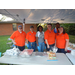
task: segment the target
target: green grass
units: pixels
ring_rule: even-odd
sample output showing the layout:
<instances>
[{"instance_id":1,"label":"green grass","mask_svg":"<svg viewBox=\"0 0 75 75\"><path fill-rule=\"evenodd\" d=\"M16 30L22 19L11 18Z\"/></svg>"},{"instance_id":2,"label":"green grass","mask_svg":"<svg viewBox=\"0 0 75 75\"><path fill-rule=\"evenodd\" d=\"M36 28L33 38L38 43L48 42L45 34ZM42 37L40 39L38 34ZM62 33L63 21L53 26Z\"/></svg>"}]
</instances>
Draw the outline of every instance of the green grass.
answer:
<instances>
[{"instance_id":1,"label":"green grass","mask_svg":"<svg viewBox=\"0 0 75 75\"><path fill-rule=\"evenodd\" d=\"M11 37L8 35L6 36L0 36L0 52L2 52L2 53L6 51L6 49L9 49L11 47L8 47L6 43L7 43L7 39Z\"/></svg>"}]
</instances>

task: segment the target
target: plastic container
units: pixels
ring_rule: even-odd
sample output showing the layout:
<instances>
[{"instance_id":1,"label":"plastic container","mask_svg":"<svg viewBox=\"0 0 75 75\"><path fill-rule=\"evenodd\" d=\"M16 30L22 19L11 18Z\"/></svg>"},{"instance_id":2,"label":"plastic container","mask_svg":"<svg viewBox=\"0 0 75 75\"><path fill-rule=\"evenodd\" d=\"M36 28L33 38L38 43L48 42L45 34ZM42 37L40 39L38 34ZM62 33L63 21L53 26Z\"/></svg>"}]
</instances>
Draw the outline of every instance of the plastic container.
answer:
<instances>
[{"instance_id":1,"label":"plastic container","mask_svg":"<svg viewBox=\"0 0 75 75\"><path fill-rule=\"evenodd\" d=\"M19 55L19 56L24 57L30 57L32 54L34 50L32 49L24 49Z\"/></svg>"},{"instance_id":2,"label":"plastic container","mask_svg":"<svg viewBox=\"0 0 75 75\"><path fill-rule=\"evenodd\" d=\"M2 54L0 51L0 56L1 58L1 54Z\"/></svg>"}]
</instances>

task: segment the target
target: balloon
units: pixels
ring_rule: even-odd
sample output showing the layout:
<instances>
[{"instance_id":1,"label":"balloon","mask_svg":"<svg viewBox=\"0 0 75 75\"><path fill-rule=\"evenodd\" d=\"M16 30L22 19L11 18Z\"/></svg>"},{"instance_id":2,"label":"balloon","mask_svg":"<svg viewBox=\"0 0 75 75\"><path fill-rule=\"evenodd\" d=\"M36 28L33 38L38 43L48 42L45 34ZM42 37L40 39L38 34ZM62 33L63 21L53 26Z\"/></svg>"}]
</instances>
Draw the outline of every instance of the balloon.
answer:
<instances>
[{"instance_id":1,"label":"balloon","mask_svg":"<svg viewBox=\"0 0 75 75\"><path fill-rule=\"evenodd\" d=\"M57 33L57 29L55 27L54 32Z\"/></svg>"}]
</instances>

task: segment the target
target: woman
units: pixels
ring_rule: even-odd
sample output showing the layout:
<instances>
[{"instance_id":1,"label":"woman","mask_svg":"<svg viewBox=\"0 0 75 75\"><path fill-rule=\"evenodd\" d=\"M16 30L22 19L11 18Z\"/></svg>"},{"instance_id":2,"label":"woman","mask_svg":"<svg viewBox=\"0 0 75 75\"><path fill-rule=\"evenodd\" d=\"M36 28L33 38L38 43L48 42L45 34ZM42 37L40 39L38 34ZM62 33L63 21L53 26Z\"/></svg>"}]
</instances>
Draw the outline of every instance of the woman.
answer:
<instances>
[{"instance_id":1,"label":"woman","mask_svg":"<svg viewBox=\"0 0 75 75\"><path fill-rule=\"evenodd\" d=\"M56 46L58 49L58 51L56 52L61 53L66 53L69 42L69 37L67 33L65 33L65 29L61 26L59 29L59 33L56 34Z\"/></svg>"},{"instance_id":2,"label":"woman","mask_svg":"<svg viewBox=\"0 0 75 75\"><path fill-rule=\"evenodd\" d=\"M38 32L36 34L36 40L38 52L43 52L44 50L44 45L45 47L44 40L44 36L43 27L41 26L38 27Z\"/></svg>"}]
</instances>

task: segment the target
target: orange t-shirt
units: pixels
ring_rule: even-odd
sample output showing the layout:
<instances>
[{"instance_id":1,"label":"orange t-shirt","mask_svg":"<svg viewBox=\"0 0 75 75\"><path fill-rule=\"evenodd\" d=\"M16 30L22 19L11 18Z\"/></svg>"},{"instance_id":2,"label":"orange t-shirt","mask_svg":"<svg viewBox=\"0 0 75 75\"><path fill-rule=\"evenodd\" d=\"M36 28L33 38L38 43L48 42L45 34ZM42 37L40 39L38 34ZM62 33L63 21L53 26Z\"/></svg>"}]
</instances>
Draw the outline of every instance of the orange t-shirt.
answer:
<instances>
[{"instance_id":1,"label":"orange t-shirt","mask_svg":"<svg viewBox=\"0 0 75 75\"><path fill-rule=\"evenodd\" d=\"M26 34L23 30L21 34L18 30L14 32L10 37L11 39L15 39L16 44L14 45L20 46L24 46L25 44L25 43Z\"/></svg>"},{"instance_id":2,"label":"orange t-shirt","mask_svg":"<svg viewBox=\"0 0 75 75\"><path fill-rule=\"evenodd\" d=\"M26 39L30 42L35 42L36 40L36 32L33 31L33 34L30 30L27 34Z\"/></svg>"},{"instance_id":3,"label":"orange t-shirt","mask_svg":"<svg viewBox=\"0 0 75 75\"><path fill-rule=\"evenodd\" d=\"M44 35L44 39L47 39L49 45L56 43L55 42L55 34L53 30L49 31L48 29L47 31L45 31ZM45 41L45 43L46 43L46 42Z\"/></svg>"},{"instance_id":4,"label":"orange t-shirt","mask_svg":"<svg viewBox=\"0 0 75 75\"><path fill-rule=\"evenodd\" d=\"M63 34L62 32L61 34L57 33L56 36L56 46L61 49L64 49L66 44L66 39L69 39L69 37L67 33Z\"/></svg>"}]
</instances>

